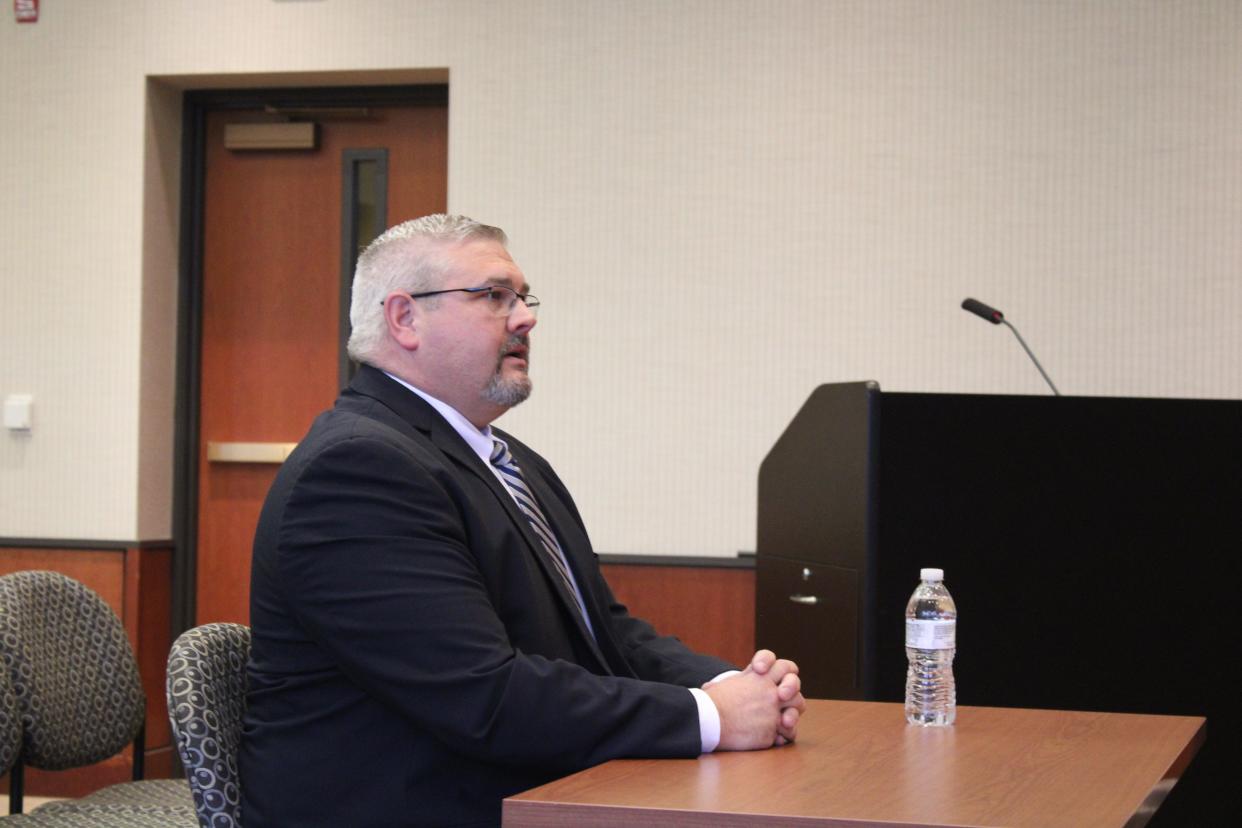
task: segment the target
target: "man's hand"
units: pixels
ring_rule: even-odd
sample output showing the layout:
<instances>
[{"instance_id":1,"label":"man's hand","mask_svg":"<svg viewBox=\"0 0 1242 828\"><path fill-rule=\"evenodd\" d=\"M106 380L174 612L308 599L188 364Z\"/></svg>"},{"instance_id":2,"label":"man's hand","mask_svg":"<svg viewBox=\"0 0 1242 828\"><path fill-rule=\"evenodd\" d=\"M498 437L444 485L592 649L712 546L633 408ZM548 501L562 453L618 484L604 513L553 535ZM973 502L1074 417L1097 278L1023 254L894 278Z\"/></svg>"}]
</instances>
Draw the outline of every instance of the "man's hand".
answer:
<instances>
[{"instance_id":1,"label":"man's hand","mask_svg":"<svg viewBox=\"0 0 1242 828\"><path fill-rule=\"evenodd\" d=\"M751 750L783 745L794 740L800 715L805 710L805 701L801 693L797 666L793 661L778 659L770 650L759 650L746 670L723 680L705 685L704 689L715 703L721 719L721 738L718 750Z\"/></svg>"},{"instance_id":2,"label":"man's hand","mask_svg":"<svg viewBox=\"0 0 1242 828\"><path fill-rule=\"evenodd\" d=\"M707 685L703 688L711 698L720 716L721 734L717 750L751 750L768 748L775 745L781 718L780 702L776 685L764 676L748 670Z\"/></svg>"},{"instance_id":3,"label":"man's hand","mask_svg":"<svg viewBox=\"0 0 1242 828\"><path fill-rule=\"evenodd\" d=\"M756 652L745 672L752 672L766 676L777 685L783 702L789 702L800 693L800 679L796 663L786 659L778 659L772 651L764 649Z\"/></svg>"},{"instance_id":4,"label":"man's hand","mask_svg":"<svg viewBox=\"0 0 1242 828\"><path fill-rule=\"evenodd\" d=\"M776 684L781 702L781 724L778 730L777 745L782 745L795 739L798 720L805 707L805 700L800 691L800 678L796 663L785 659L778 659L772 651L764 649L756 652L746 672L753 672L766 676Z\"/></svg>"}]
</instances>

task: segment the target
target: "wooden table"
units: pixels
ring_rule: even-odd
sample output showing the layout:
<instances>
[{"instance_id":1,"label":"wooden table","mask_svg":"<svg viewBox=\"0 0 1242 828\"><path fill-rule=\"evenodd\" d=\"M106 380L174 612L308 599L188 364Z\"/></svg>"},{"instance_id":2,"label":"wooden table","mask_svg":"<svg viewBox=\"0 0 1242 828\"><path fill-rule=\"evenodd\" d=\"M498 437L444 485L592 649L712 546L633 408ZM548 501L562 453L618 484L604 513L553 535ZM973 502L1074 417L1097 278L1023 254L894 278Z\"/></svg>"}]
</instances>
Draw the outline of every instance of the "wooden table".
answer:
<instances>
[{"instance_id":1,"label":"wooden table","mask_svg":"<svg viewBox=\"0 0 1242 828\"><path fill-rule=\"evenodd\" d=\"M953 728L925 728L906 725L900 704L810 699L795 745L765 751L715 754L692 760L614 760L505 800L502 812L504 826L739 826L743 825L868 826L1038 826L1143 826L1205 739L1205 719L1198 717L961 707Z\"/></svg>"}]
</instances>

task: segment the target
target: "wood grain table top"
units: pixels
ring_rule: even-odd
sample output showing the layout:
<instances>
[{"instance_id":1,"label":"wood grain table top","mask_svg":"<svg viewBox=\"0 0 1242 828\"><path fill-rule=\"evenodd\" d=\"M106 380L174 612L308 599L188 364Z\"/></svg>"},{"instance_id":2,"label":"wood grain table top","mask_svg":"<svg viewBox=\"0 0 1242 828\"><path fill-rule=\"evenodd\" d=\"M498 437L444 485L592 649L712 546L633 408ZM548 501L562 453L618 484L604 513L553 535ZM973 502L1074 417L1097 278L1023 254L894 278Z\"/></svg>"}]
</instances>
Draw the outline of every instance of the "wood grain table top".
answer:
<instances>
[{"instance_id":1,"label":"wood grain table top","mask_svg":"<svg viewBox=\"0 0 1242 828\"><path fill-rule=\"evenodd\" d=\"M592 826L615 825L674 826L806 825L829 826L1004 826L1037 828L1142 825L1179 777L1205 738L1205 719L1196 717L974 707L960 707L954 727L928 728L906 725L901 704L809 699L796 744L765 751L713 754L690 760L614 760L510 798L504 802L504 826Z\"/></svg>"}]
</instances>

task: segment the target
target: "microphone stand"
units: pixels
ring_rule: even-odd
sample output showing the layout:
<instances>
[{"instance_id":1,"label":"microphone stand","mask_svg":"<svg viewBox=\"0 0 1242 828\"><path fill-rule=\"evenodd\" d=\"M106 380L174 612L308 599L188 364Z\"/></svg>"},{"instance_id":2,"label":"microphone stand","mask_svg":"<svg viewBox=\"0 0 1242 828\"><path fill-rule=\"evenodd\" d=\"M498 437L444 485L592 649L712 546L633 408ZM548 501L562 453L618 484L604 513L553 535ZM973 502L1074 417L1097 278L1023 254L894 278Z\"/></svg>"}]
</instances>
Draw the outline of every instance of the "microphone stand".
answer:
<instances>
[{"instance_id":1,"label":"microphone stand","mask_svg":"<svg viewBox=\"0 0 1242 828\"><path fill-rule=\"evenodd\" d=\"M1011 330L1025 351L1055 395L1060 397L1060 393L1034 354L1016 328L1006 319L1001 311L984 304L975 299L968 297L962 301L961 307L971 313L995 325L1004 324Z\"/></svg>"},{"instance_id":2,"label":"microphone stand","mask_svg":"<svg viewBox=\"0 0 1242 828\"><path fill-rule=\"evenodd\" d=\"M1036 357L1015 327L1006 319L1002 317L998 321L1008 327L1013 333L1055 395L1060 397L1060 393Z\"/></svg>"}]
</instances>

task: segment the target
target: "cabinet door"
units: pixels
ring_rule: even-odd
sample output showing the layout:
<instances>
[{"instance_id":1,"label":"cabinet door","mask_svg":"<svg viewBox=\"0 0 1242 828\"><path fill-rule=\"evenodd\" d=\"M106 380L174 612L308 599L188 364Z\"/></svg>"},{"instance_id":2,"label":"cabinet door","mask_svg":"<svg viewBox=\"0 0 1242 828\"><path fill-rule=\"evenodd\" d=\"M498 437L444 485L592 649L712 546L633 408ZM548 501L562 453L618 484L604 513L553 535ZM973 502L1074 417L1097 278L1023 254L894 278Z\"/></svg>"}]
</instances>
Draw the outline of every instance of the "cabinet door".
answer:
<instances>
[{"instance_id":1,"label":"cabinet door","mask_svg":"<svg viewBox=\"0 0 1242 828\"><path fill-rule=\"evenodd\" d=\"M804 695L815 698L863 699L859 651L860 629L859 606L859 579L857 571L814 562L760 556L757 561L756 612L756 643L798 663Z\"/></svg>"}]
</instances>

